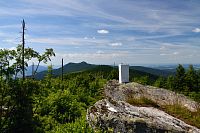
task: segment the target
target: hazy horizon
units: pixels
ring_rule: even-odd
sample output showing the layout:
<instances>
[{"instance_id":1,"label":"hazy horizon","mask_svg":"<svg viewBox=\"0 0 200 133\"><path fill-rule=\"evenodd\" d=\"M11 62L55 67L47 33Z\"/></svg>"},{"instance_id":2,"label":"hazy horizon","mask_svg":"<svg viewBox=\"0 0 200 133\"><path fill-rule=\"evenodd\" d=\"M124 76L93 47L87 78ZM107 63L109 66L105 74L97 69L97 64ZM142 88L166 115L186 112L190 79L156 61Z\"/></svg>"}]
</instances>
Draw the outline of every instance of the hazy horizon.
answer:
<instances>
[{"instance_id":1,"label":"hazy horizon","mask_svg":"<svg viewBox=\"0 0 200 133\"><path fill-rule=\"evenodd\" d=\"M123 63L139 65L151 65L155 64L159 65L166 64L200 64L199 60L200 56L200 8L200 0L169 0L165 1L161 0L156 0L152 1L146 0L115 0L111 1L101 0L57 0L59 1L45 0L40 1L32 0L8 0L4 1L0 1L0 48L5 48L12 49L21 43L21 23L22 19L25 19L26 25L26 47L31 47L40 52L41 52L46 48L53 48L56 54L51 63L55 65L59 65L63 57L67 65L68 62L78 62L85 61L92 64L105 64L110 65L115 62L116 64Z\"/></svg>"},{"instance_id":2,"label":"hazy horizon","mask_svg":"<svg viewBox=\"0 0 200 133\"><path fill-rule=\"evenodd\" d=\"M162 63L164 64L127 64L130 66L137 66L152 67L167 67L174 66L172 67L177 66L180 64L174 63L175 64L171 63L172 64L168 63L170 64L165 63L167 64ZM81 62L64 62L64 65L66 65L70 63L77 63L86 62L87 64L98 65L104 65L115 66L113 65L117 66L121 63L117 64L118 63L107 64L101 64L88 62L84 61L79 61ZM42 64L39 66L49 67L47 66L52 65L54 69L58 68L62 66L61 63L57 65L55 64L48 63L46 64ZM194 67L196 66L200 67L200 64L182 64L180 65L186 66L193 65ZM32 66L31 62L29 65L30 66ZM37 66L36 63L35 66Z\"/></svg>"}]
</instances>

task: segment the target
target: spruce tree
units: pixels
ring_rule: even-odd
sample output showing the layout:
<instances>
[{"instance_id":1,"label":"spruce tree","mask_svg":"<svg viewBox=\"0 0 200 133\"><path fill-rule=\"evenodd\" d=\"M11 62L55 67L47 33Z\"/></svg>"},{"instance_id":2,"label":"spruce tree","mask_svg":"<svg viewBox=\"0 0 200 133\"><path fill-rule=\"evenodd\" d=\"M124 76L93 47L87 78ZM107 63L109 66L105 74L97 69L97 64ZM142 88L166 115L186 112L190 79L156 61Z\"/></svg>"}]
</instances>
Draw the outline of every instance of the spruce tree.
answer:
<instances>
[{"instance_id":1,"label":"spruce tree","mask_svg":"<svg viewBox=\"0 0 200 133\"><path fill-rule=\"evenodd\" d=\"M166 86L166 88L170 90L174 90L175 88L175 80L174 76L171 75L167 77Z\"/></svg>"},{"instance_id":2,"label":"spruce tree","mask_svg":"<svg viewBox=\"0 0 200 133\"><path fill-rule=\"evenodd\" d=\"M161 88L165 88L166 87L165 83L165 79L162 77L160 77L155 81L154 86Z\"/></svg>"},{"instance_id":3,"label":"spruce tree","mask_svg":"<svg viewBox=\"0 0 200 133\"><path fill-rule=\"evenodd\" d=\"M185 87L185 69L184 68L180 63L176 69L175 82L175 90L178 91L183 91Z\"/></svg>"},{"instance_id":4,"label":"spruce tree","mask_svg":"<svg viewBox=\"0 0 200 133\"><path fill-rule=\"evenodd\" d=\"M188 71L186 73L186 78L185 76L186 84L186 85L190 92L191 91L196 91L197 89L197 83L198 85L197 81L198 83L197 74L195 70L192 65L190 65Z\"/></svg>"}]
</instances>

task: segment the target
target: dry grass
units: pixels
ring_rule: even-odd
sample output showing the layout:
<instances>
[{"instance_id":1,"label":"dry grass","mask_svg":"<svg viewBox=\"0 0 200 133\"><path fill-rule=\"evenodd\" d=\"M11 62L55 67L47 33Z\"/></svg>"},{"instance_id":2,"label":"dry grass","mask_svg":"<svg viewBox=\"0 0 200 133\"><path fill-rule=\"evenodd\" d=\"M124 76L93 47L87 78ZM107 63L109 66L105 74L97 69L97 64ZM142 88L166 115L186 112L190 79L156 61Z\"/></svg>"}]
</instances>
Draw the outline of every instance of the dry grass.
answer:
<instances>
[{"instance_id":1,"label":"dry grass","mask_svg":"<svg viewBox=\"0 0 200 133\"><path fill-rule=\"evenodd\" d=\"M179 105L169 105L161 107L162 110L173 116L182 120L188 124L192 125L198 128L200 128L200 110L199 108L196 112L192 112L185 108Z\"/></svg>"},{"instance_id":2,"label":"dry grass","mask_svg":"<svg viewBox=\"0 0 200 133\"><path fill-rule=\"evenodd\" d=\"M158 104L151 100L144 97L140 98L130 98L125 102L127 102L132 105L142 107L152 107L159 108Z\"/></svg>"},{"instance_id":3,"label":"dry grass","mask_svg":"<svg viewBox=\"0 0 200 133\"><path fill-rule=\"evenodd\" d=\"M170 105L160 106L156 103L149 99L145 98L136 99L132 98L130 98L126 101L130 104L135 106L150 107L154 107L164 111L169 114L179 119L180 119L186 123L190 125L194 126L198 128L200 128L200 109L197 110L197 112L192 112L185 108L179 105Z\"/></svg>"}]
</instances>

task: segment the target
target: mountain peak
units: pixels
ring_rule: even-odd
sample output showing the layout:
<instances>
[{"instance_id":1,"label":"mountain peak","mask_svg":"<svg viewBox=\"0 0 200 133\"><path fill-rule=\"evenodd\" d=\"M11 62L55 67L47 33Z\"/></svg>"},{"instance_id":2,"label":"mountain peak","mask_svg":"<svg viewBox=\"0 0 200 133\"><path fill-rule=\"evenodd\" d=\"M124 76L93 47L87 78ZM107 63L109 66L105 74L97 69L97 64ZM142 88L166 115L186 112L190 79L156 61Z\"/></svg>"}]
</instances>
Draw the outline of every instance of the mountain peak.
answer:
<instances>
[{"instance_id":1,"label":"mountain peak","mask_svg":"<svg viewBox=\"0 0 200 133\"><path fill-rule=\"evenodd\" d=\"M89 64L87 62L83 61L81 62L79 63L81 64Z\"/></svg>"}]
</instances>

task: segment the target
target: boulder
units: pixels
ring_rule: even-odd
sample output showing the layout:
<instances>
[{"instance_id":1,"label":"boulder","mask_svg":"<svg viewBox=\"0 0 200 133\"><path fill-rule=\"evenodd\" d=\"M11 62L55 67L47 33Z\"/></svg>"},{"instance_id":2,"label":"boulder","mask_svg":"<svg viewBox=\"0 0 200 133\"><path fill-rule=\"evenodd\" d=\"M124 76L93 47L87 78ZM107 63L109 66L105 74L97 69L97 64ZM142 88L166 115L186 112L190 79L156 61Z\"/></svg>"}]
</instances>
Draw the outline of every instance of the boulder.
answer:
<instances>
[{"instance_id":1,"label":"boulder","mask_svg":"<svg viewBox=\"0 0 200 133\"><path fill-rule=\"evenodd\" d=\"M98 130L109 132L120 133L176 133L200 133L200 129L193 126L189 125L183 121L170 115L159 109L163 106L168 105L179 105L187 109L192 112L197 111L199 107L199 103L196 102L188 98L181 94L176 93L165 89L149 86L145 86L137 83L120 84L115 80L110 81L105 85L104 90L105 99L101 100L97 102L87 110L87 120L90 125L93 129ZM156 106L151 107L147 107L135 106L128 103L129 98L137 99L146 98L153 102ZM154 108L158 106L160 108Z\"/></svg>"},{"instance_id":2,"label":"boulder","mask_svg":"<svg viewBox=\"0 0 200 133\"><path fill-rule=\"evenodd\" d=\"M103 99L94 104L94 106L90 107L87 112L87 120L91 126L95 129L96 129L100 128L102 131L118 133L118 132L123 133L163 133L167 132L174 133L200 133L200 130L195 127L191 126L180 120L162 111L152 107L139 107L133 106L123 101L114 101L110 102L109 100L105 99Z\"/></svg>"},{"instance_id":3,"label":"boulder","mask_svg":"<svg viewBox=\"0 0 200 133\"><path fill-rule=\"evenodd\" d=\"M139 84L134 82L126 84L120 84L115 80L111 80L113 81L109 81L107 85L104 88L105 97L117 101L126 101L130 98L146 98L151 100L161 106L164 105L179 105L186 108L191 111L194 112L200 107L199 103L196 102L188 98L182 94L178 94L172 91L161 88L159 88L151 86L147 86Z\"/></svg>"}]
</instances>

